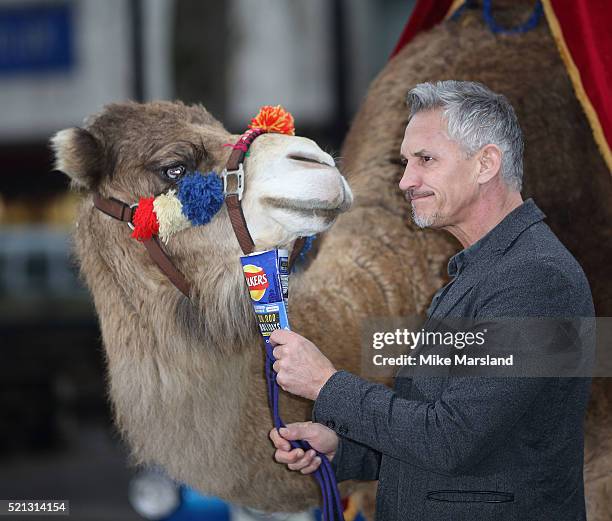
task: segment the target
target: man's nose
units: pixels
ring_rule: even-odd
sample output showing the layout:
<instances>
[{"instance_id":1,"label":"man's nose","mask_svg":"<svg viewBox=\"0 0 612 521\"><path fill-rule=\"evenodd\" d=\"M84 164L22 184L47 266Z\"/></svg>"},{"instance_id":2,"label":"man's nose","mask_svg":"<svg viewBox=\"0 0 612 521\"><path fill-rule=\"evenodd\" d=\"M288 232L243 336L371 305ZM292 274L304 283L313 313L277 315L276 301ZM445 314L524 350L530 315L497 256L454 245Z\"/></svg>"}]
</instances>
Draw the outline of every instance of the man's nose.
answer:
<instances>
[{"instance_id":1,"label":"man's nose","mask_svg":"<svg viewBox=\"0 0 612 521\"><path fill-rule=\"evenodd\" d=\"M416 173L414 168L409 164L405 167L403 175L399 183L399 188L404 192L411 188L418 188L421 183L420 175Z\"/></svg>"}]
</instances>

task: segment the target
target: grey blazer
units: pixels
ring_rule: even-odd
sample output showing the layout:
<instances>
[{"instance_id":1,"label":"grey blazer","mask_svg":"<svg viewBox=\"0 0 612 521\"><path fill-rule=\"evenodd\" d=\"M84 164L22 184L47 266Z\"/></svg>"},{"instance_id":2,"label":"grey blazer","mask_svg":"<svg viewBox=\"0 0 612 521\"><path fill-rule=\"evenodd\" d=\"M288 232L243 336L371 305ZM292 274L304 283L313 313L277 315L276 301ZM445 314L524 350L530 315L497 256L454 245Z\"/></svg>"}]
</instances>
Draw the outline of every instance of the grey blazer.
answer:
<instances>
[{"instance_id":1,"label":"grey blazer","mask_svg":"<svg viewBox=\"0 0 612 521\"><path fill-rule=\"evenodd\" d=\"M334 429L341 441L332 465L339 480L378 480L377 521L455 521L494 520L573 521L586 519L583 483L583 420L590 392L590 378L525 378L430 376L396 377L393 389L368 381L341 369L326 382L313 406L313 420ZM428 312L429 318L458 317L542 317L595 316L590 288L579 264L545 224L543 212L529 198L482 239L449 263L449 271L460 269L448 286L439 291Z\"/></svg>"}]
</instances>

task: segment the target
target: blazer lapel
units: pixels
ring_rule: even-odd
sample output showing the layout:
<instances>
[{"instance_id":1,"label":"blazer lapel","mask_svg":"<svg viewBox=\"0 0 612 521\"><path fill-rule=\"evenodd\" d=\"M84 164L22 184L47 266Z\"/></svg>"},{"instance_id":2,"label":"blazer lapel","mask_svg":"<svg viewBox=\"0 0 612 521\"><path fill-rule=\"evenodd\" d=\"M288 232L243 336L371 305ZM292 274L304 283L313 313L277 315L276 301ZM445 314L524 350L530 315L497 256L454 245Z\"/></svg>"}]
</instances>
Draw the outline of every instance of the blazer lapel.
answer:
<instances>
[{"instance_id":1,"label":"blazer lapel","mask_svg":"<svg viewBox=\"0 0 612 521\"><path fill-rule=\"evenodd\" d=\"M487 268L494 265L515 240L520 235L529 227L545 218L545 214L536 206L532 199L528 199L520 206L516 208L492 230L488 234L486 241L481 247L476 259L474 259L465 267L463 272L458 274L451 287L432 312L429 318L442 319L450 315L469 291L473 287L486 275ZM458 316L462 316L461 312Z\"/></svg>"},{"instance_id":2,"label":"blazer lapel","mask_svg":"<svg viewBox=\"0 0 612 521\"><path fill-rule=\"evenodd\" d=\"M427 331L435 331L439 329L441 321L446 317L453 312L472 288L479 282L482 277L478 275L478 271L466 268L465 272L458 275L456 279L449 288L447 292L434 309L432 309L430 315L423 325L423 329ZM433 378L432 382L440 386L444 384L441 378L446 378L451 370L449 366L434 367L435 369L428 368L426 371L419 371L418 366L413 371L414 378L420 376L429 380ZM438 346L433 348L433 353L445 356L452 354L452 349L446 347ZM412 355L418 357L424 353L429 346L421 344L414 349Z\"/></svg>"},{"instance_id":3,"label":"blazer lapel","mask_svg":"<svg viewBox=\"0 0 612 521\"><path fill-rule=\"evenodd\" d=\"M491 231L486 243L481 245L481 249L478 253L456 276L446 292L438 301L434 307L428 310L428 316L422 327L427 331L437 331L436 322L441 322L445 317L465 318L466 308L459 306L472 288L478 284L486 275L488 269L496 264L517 237L532 225L544 219L545 215L535 204L531 198L513 211ZM420 344L414 349L412 354L418 356L426 346ZM404 372L416 375L414 371L406 370Z\"/></svg>"},{"instance_id":4,"label":"blazer lapel","mask_svg":"<svg viewBox=\"0 0 612 521\"><path fill-rule=\"evenodd\" d=\"M447 317L466 295L479 281L481 277L477 271L472 269L467 273L459 274L443 299L439 303L435 310L433 310L430 318L439 320Z\"/></svg>"}]
</instances>

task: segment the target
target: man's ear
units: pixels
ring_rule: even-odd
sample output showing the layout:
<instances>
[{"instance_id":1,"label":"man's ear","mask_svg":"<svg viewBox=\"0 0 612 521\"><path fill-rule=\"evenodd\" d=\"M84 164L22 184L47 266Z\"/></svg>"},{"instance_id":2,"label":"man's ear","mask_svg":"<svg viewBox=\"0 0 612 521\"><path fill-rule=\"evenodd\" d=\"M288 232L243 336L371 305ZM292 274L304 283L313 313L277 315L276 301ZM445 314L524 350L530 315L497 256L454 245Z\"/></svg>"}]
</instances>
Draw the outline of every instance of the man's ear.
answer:
<instances>
[{"instance_id":1,"label":"man's ear","mask_svg":"<svg viewBox=\"0 0 612 521\"><path fill-rule=\"evenodd\" d=\"M107 160L107 155L100 143L89 131L81 128L74 127L59 131L49 141L55 157L54 168L63 172L69 176L75 186L92 190L96 190L105 175L109 175L113 172L107 170L112 167Z\"/></svg>"},{"instance_id":2,"label":"man's ear","mask_svg":"<svg viewBox=\"0 0 612 521\"><path fill-rule=\"evenodd\" d=\"M502 153L499 147L494 144L487 144L479 151L479 170L477 180L479 184L483 184L489 181L498 173L501 175L502 158Z\"/></svg>"}]
</instances>

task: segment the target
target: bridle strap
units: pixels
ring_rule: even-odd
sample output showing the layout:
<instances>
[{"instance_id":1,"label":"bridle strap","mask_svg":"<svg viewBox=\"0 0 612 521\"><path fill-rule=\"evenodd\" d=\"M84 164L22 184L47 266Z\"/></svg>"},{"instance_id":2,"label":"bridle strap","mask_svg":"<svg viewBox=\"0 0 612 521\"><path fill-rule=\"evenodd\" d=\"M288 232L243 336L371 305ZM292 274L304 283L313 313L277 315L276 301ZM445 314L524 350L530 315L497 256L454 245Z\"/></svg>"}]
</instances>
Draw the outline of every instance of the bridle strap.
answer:
<instances>
[{"instance_id":1,"label":"bridle strap","mask_svg":"<svg viewBox=\"0 0 612 521\"><path fill-rule=\"evenodd\" d=\"M265 131L258 128L250 129L245 132L232 147L232 152L230 155L226 164L226 169L229 171L237 170L240 164L243 163L248 149L256 138L265 133Z\"/></svg>"},{"instance_id":2,"label":"bridle strap","mask_svg":"<svg viewBox=\"0 0 612 521\"><path fill-rule=\"evenodd\" d=\"M190 298L190 286L189 284L181 272L176 268L171 260L160 245L159 240L157 236L154 236L150 239L144 240L143 243L148 252L150 257L171 282L178 289L188 298Z\"/></svg>"},{"instance_id":3,"label":"bridle strap","mask_svg":"<svg viewBox=\"0 0 612 521\"><path fill-rule=\"evenodd\" d=\"M247 151L255 139L265 132L257 128L247 130L232 147L232 151L227 161L223 175L226 179L225 184L227 190L227 178L233 175L237 176L236 185L234 189L226 192L225 200L230 220L232 226L236 237L242 250L245 255L252 253L255 247L254 242L249 231L241 205L242 189L238 184L243 181L238 177L244 175L243 165Z\"/></svg>"},{"instance_id":4,"label":"bridle strap","mask_svg":"<svg viewBox=\"0 0 612 521\"><path fill-rule=\"evenodd\" d=\"M245 255L252 253L255 247L254 242L250 234L238 195L234 194L225 196L225 201L232 228L242 250Z\"/></svg>"},{"instance_id":5,"label":"bridle strap","mask_svg":"<svg viewBox=\"0 0 612 521\"><path fill-rule=\"evenodd\" d=\"M155 236L150 239L142 241L150 257L176 288L180 290L186 297L190 298L190 285L185 277L174 265L170 258L163 249L158 238ZM94 206L105 214L117 220L131 224L135 208L115 198L106 198L97 193L93 193ZM246 224L240 203L236 195L225 197L229 215L237 238L243 250L247 247L250 241L252 253L254 245ZM289 268L291 268L302 250L306 240L303 236L295 241L289 260ZM235 225L233 219L239 217L243 221ZM241 230L246 230L247 235L241 235Z\"/></svg>"},{"instance_id":6,"label":"bridle strap","mask_svg":"<svg viewBox=\"0 0 612 521\"><path fill-rule=\"evenodd\" d=\"M244 179L243 163L248 149L255 139L266 131L255 128L245 132L234 145L223 173L224 183L225 201L231 224L242 251L246 255L254 251L255 245L248 228L241 204ZM153 261L173 284L178 289L187 297L190 298L190 285L185 277L174 265L162 247L156 235L151 238L142 241ZM132 221L136 205L131 206L115 198L104 198L98 193L93 193L94 206L107 215L132 226ZM291 268L305 245L306 238L300 237L295 242L289 260L289 270ZM236 177L234 186L228 187L230 179Z\"/></svg>"},{"instance_id":7,"label":"bridle strap","mask_svg":"<svg viewBox=\"0 0 612 521\"><path fill-rule=\"evenodd\" d=\"M188 298L190 297L190 286L183 274L176 268L161 246L157 237L154 236L150 239L142 241L150 257L153 261L172 283L178 289ZM107 215L120 221L125 222L131 225L134 211L135 208L114 198L104 198L98 193L94 193L93 198L94 206Z\"/></svg>"},{"instance_id":8,"label":"bridle strap","mask_svg":"<svg viewBox=\"0 0 612 521\"><path fill-rule=\"evenodd\" d=\"M94 206L107 215L124 222L131 223L132 221L134 208L114 198L104 198L98 193L94 193L93 198Z\"/></svg>"},{"instance_id":9,"label":"bridle strap","mask_svg":"<svg viewBox=\"0 0 612 521\"><path fill-rule=\"evenodd\" d=\"M255 248L254 242L248 228L241 204L241 194L237 193L240 187L235 186L233 193L226 193L225 200L229 216L235 235L244 254L247 255L253 252ZM265 133L262 129L254 128L246 131L232 147L233 149L226 163L224 175L244 175L243 165L248 149L256 138ZM295 241L289 261L289 267L291 268L305 245L306 238L300 237Z\"/></svg>"}]
</instances>

